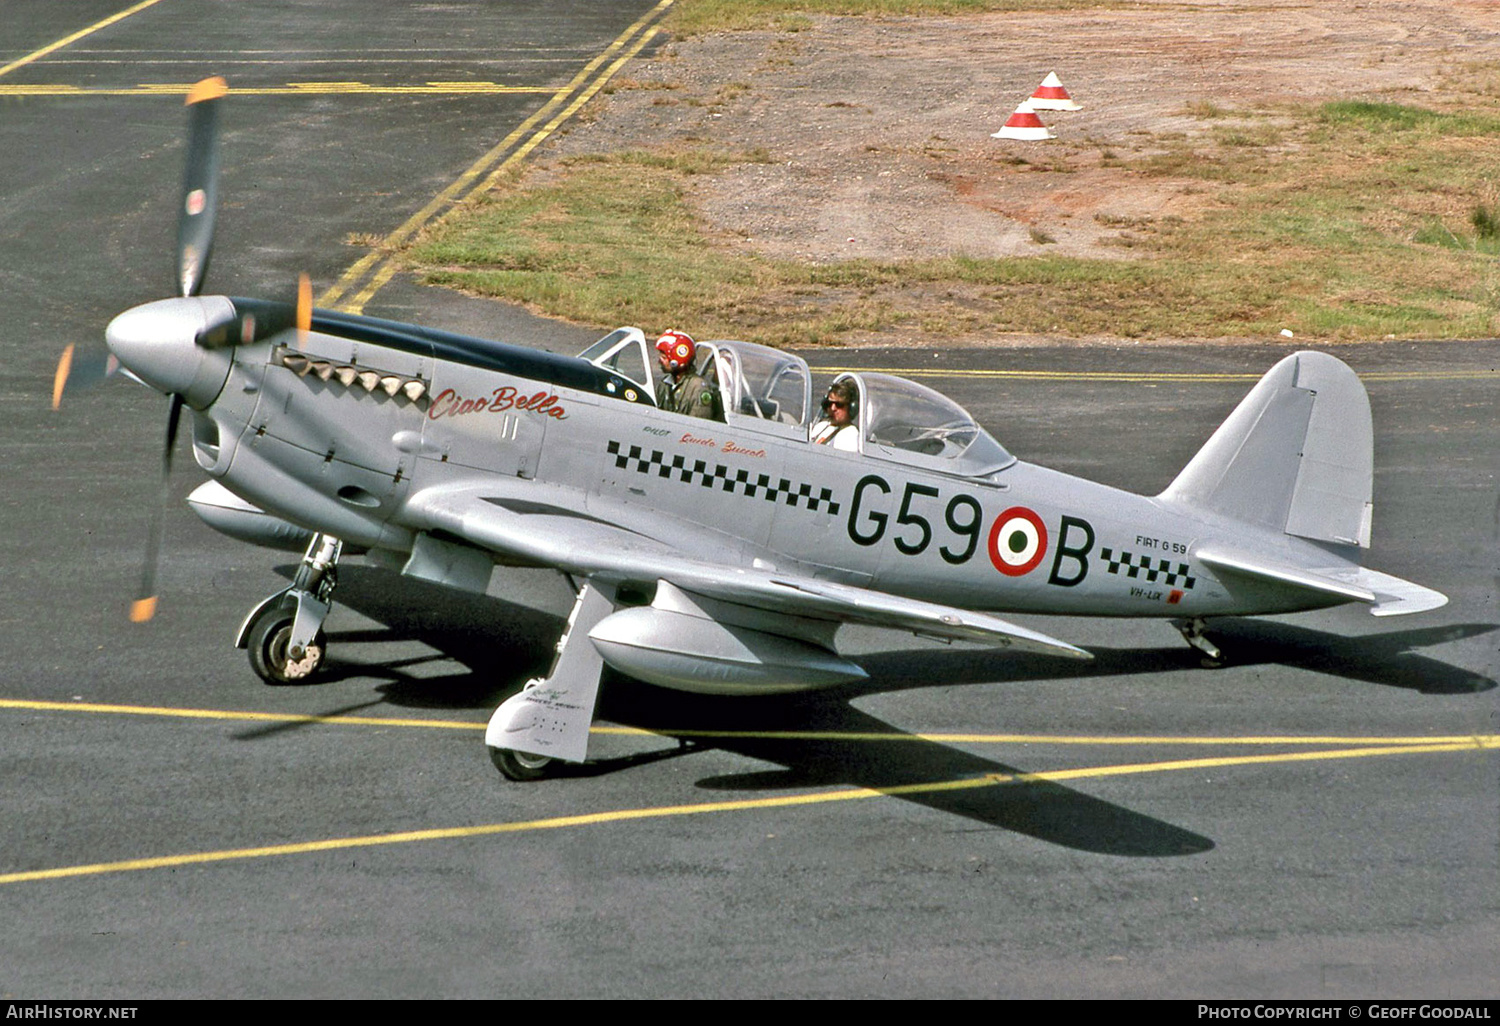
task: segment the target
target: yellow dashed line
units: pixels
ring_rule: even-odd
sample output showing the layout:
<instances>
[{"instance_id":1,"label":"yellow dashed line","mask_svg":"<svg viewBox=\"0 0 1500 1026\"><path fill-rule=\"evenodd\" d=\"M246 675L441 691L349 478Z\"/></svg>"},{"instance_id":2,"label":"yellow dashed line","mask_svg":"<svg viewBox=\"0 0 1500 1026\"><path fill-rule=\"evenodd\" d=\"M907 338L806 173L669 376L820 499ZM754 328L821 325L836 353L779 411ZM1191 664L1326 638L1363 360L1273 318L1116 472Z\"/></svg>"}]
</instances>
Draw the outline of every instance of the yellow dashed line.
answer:
<instances>
[{"instance_id":1,"label":"yellow dashed line","mask_svg":"<svg viewBox=\"0 0 1500 1026\"><path fill-rule=\"evenodd\" d=\"M983 788L1011 784L1048 783L1138 774L1405 754L1426 754L1500 747L1495 737L1458 743L1371 747L1270 755L1225 757L1129 764L1025 774L987 774L979 777L872 788L865 787L763 798L617 810L466 827L432 829L146 858L0 874L0 885L308 853L483 836L703 814L785 808L891 796L898 797Z\"/></svg>"}]
</instances>

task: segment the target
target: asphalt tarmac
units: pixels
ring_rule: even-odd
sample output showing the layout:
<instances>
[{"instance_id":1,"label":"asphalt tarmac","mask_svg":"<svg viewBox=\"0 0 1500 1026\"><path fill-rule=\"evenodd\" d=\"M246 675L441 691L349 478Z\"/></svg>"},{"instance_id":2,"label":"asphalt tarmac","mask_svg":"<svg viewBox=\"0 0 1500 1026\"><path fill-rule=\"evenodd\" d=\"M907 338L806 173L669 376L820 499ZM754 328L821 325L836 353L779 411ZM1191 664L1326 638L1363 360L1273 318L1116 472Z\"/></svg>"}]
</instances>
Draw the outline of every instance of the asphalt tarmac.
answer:
<instances>
[{"instance_id":1,"label":"asphalt tarmac","mask_svg":"<svg viewBox=\"0 0 1500 1026\"><path fill-rule=\"evenodd\" d=\"M1363 344L1335 351L1365 377L1377 425L1373 566L1448 593L1444 609L1383 621L1353 608L1216 625L1231 665L1206 671L1169 625L1151 621L1024 619L1096 654L1087 666L847 628L840 644L872 673L867 686L788 699L697 700L618 679L607 682L589 766L537 785L509 784L489 765L481 728L499 697L545 667L572 596L563 582L543 572L499 572L487 597L462 596L351 564L329 624L331 672L311 688L264 687L231 642L244 614L282 584L293 560L215 535L179 501L201 478L182 444L172 480L158 617L143 627L125 621L159 478L165 399L119 379L49 410L53 363L66 342L96 345L114 312L167 293L182 132L180 101L138 87L229 75L222 213L210 290L278 294L305 268L321 290L369 288L378 269L351 275L366 235L388 236L471 169L510 159L496 148L652 9L645 3L279 5L164 0L0 75L0 354L4 606L0 618L0 983L4 998L329 997L1493 997L1500 963L1500 655L1496 392L1500 342ZM897 368L957 398L1020 458L1148 494L1162 488L1288 343L1244 347L1117 347L805 353L815 368ZM371 291L365 311L562 350L578 349L600 332L417 286L399 275ZM0 69L130 5L15 1L0 27Z\"/></svg>"}]
</instances>

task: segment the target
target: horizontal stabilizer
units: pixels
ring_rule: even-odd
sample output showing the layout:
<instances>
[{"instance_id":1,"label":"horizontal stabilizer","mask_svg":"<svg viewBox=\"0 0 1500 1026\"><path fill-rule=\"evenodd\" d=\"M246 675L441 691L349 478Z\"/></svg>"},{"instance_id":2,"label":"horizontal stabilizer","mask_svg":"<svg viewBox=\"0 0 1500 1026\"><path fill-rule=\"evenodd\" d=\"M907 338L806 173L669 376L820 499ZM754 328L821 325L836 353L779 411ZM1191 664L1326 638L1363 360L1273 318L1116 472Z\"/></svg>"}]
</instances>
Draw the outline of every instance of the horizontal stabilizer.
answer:
<instances>
[{"instance_id":1,"label":"horizontal stabilizer","mask_svg":"<svg viewBox=\"0 0 1500 1026\"><path fill-rule=\"evenodd\" d=\"M1440 608L1448 602L1447 595L1395 576L1361 567L1340 567L1342 568L1319 571L1327 576L1343 580L1374 593L1375 601L1370 613L1376 616L1405 615Z\"/></svg>"},{"instance_id":2,"label":"horizontal stabilizer","mask_svg":"<svg viewBox=\"0 0 1500 1026\"><path fill-rule=\"evenodd\" d=\"M1443 594L1397 577L1350 564L1328 567L1305 567L1217 546L1206 546L1196 551L1196 559L1213 570L1318 593L1336 601L1369 603L1373 615L1382 616L1416 613L1440 607L1448 601Z\"/></svg>"},{"instance_id":3,"label":"horizontal stabilizer","mask_svg":"<svg viewBox=\"0 0 1500 1026\"><path fill-rule=\"evenodd\" d=\"M1196 551L1197 559L1214 570L1247 576L1255 579L1320 593L1337 600L1375 603L1376 597L1372 590L1330 576L1324 572L1216 547L1204 547Z\"/></svg>"}]
</instances>

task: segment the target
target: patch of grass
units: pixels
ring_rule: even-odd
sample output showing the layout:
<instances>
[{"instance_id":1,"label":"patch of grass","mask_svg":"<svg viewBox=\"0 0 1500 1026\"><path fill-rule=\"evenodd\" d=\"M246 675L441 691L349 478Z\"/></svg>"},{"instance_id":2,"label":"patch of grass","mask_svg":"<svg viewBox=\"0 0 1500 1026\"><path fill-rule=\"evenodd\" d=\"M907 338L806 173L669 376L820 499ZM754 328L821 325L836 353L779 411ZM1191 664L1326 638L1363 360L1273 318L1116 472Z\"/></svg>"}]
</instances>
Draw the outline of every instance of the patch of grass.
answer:
<instances>
[{"instance_id":1,"label":"patch of grass","mask_svg":"<svg viewBox=\"0 0 1500 1026\"><path fill-rule=\"evenodd\" d=\"M1261 147L1275 145L1282 141L1282 132L1277 126L1269 124L1256 124L1247 126L1229 127L1216 127L1212 134L1215 141L1219 146L1240 147Z\"/></svg>"},{"instance_id":2,"label":"patch of grass","mask_svg":"<svg viewBox=\"0 0 1500 1026\"><path fill-rule=\"evenodd\" d=\"M1130 165L1143 174L1154 177L1191 178L1212 181L1226 181L1244 174L1244 165L1228 163L1213 153L1184 144L1172 144L1168 150L1146 156Z\"/></svg>"},{"instance_id":3,"label":"patch of grass","mask_svg":"<svg viewBox=\"0 0 1500 1026\"><path fill-rule=\"evenodd\" d=\"M1321 120L1330 125L1356 126L1369 130L1408 130L1425 125L1442 116L1436 112L1404 105L1363 101L1336 101L1325 103L1318 112Z\"/></svg>"},{"instance_id":4,"label":"patch of grass","mask_svg":"<svg viewBox=\"0 0 1500 1026\"><path fill-rule=\"evenodd\" d=\"M1190 102L1184 106L1184 113L1199 119L1215 119L1229 117L1232 112L1210 101L1202 100Z\"/></svg>"},{"instance_id":5,"label":"patch of grass","mask_svg":"<svg viewBox=\"0 0 1500 1026\"><path fill-rule=\"evenodd\" d=\"M731 82L718 86L709 105L720 106L729 103L750 91L751 85L746 82Z\"/></svg>"},{"instance_id":6,"label":"patch of grass","mask_svg":"<svg viewBox=\"0 0 1500 1026\"><path fill-rule=\"evenodd\" d=\"M1472 235L1460 225L1456 230L1440 219L1434 218L1425 223L1412 234L1412 241L1417 244L1442 247L1450 250L1500 256L1500 236L1493 221L1486 219L1487 208L1481 206L1476 209L1470 220L1474 230Z\"/></svg>"},{"instance_id":7,"label":"patch of grass","mask_svg":"<svg viewBox=\"0 0 1500 1026\"><path fill-rule=\"evenodd\" d=\"M743 164L772 162L769 152L762 148L732 151L694 146L652 150L634 149L608 154L591 154L568 158L561 162L565 166L605 163L664 170L686 175L713 173Z\"/></svg>"},{"instance_id":8,"label":"patch of grass","mask_svg":"<svg viewBox=\"0 0 1500 1026\"><path fill-rule=\"evenodd\" d=\"M1114 214L1106 212L1098 212L1093 215L1094 222L1104 227L1120 229L1122 239L1128 238L1132 240L1129 244L1134 244L1135 237L1132 232L1156 233L1158 229L1158 218L1151 216L1133 216ZM1162 220L1175 224L1182 223L1180 218L1166 218ZM1110 244L1126 244L1120 240Z\"/></svg>"},{"instance_id":9,"label":"patch of grass","mask_svg":"<svg viewBox=\"0 0 1500 1026\"><path fill-rule=\"evenodd\" d=\"M1473 93L1489 97L1500 97L1500 62L1465 62L1454 69L1449 69L1445 75L1445 87L1448 91Z\"/></svg>"},{"instance_id":10,"label":"patch of grass","mask_svg":"<svg viewBox=\"0 0 1500 1026\"><path fill-rule=\"evenodd\" d=\"M1475 207L1470 217L1470 221L1480 239L1485 240L1495 239L1500 236L1500 217L1493 208L1481 203Z\"/></svg>"},{"instance_id":11,"label":"patch of grass","mask_svg":"<svg viewBox=\"0 0 1500 1026\"><path fill-rule=\"evenodd\" d=\"M1392 133L1408 133L1451 137L1492 136L1500 134L1500 111L1469 110L1446 113L1400 104L1360 101L1336 101L1323 104L1317 111L1318 121L1329 127L1356 128L1371 132Z\"/></svg>"}]
</instances>

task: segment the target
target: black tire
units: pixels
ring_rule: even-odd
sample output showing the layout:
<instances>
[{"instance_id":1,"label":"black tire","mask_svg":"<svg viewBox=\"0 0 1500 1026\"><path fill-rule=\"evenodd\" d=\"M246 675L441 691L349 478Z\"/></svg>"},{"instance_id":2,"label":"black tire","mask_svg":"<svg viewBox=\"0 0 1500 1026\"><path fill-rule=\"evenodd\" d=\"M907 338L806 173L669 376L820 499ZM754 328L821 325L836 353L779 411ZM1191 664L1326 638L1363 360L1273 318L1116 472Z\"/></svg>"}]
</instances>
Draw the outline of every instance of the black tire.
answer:
<instances>
[{"instance_id":1,"label":"black tire","mask_svg":"<svg viewBox=\"0 0 1500 1026\"><path fill-rule=\"evenodd\" d=\"M302 661L288 663L287 650L295 617L295 606L275 606L265 611L253 624L248 636L248 651L251 668L265 683L276 686L311 684L322 668L327 649L325 633L319 630Z\"/></svg>"},{"instance_id":2,"label":"black tire","mask_svg":"<svg viewBox=\"0 0 1500 1026\"><path fill-rule=\"evenodd\" d=\"M512 781L527 782L541 779L548 775L553 758L519 752L511 749L490 747L489 750L492 761L502 774Z\"/></svg>"}]
</instances>

